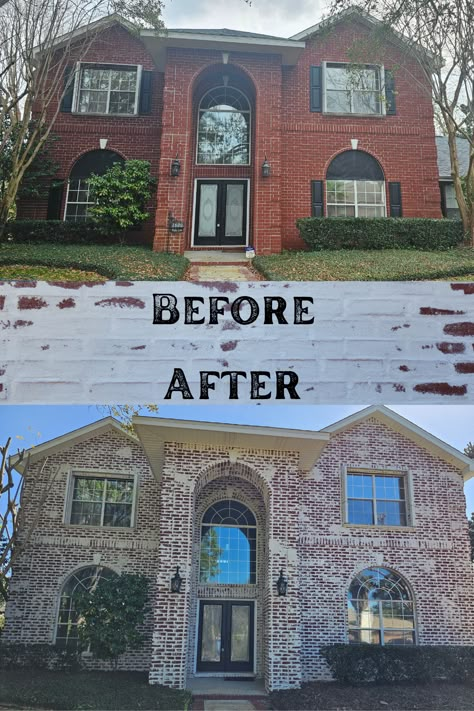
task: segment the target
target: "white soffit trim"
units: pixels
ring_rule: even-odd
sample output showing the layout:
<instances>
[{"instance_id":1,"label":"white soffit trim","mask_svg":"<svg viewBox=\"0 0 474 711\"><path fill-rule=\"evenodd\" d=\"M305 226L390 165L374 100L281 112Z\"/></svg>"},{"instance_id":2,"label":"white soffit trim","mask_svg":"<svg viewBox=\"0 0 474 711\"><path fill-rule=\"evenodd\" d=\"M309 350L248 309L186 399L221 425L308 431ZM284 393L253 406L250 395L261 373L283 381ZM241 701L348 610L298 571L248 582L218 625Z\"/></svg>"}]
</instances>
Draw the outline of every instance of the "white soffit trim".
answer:
<instances>
[{"instance_id":1,"label":"white soffit trim","mask_svg":"<svg viewBox=\"0 0 474 711\"><path fill-rule=\"evenodd\" d=\"M405 436L418 445L460 470L467 481L474 475L474 461L458 450L385 406L372 405L321 430L332 435L343 431L367 419L374 417L395 431Z\"/></svg>"},{"instance_id":2,"label":"white soffit trim","mask_svg":"<svg viewBox=\"0 0 474 711\"><path fill-rule=\"evenodd\" d=\"M21 473L25 465L28 457L32 464L40 460L85 441L93 437L112 431L128 439L135 444L138 444L138 439L125 431L117 420L110 416L77 429L73 431L26 450L26 455L18 469ZM13 464L18 460L18 454L12 457Z\"/></svg>"},{"instance_id":3,"label":"white soffit trim","mask_svg":"<svg viewBox=\"0 0 474 711\"><path fill-rule=\"evenodd\" d=\"M134 427L142 444L156 478L160 481L164 460L164 444L168 442L207 446L219 446L227 449L292 451L299 453L299 465L302 471L307 472L311 470L330 437L328 433L277 428L167 419L156 417L137 416L132 419Z\"/></svg>"}]
</instances>

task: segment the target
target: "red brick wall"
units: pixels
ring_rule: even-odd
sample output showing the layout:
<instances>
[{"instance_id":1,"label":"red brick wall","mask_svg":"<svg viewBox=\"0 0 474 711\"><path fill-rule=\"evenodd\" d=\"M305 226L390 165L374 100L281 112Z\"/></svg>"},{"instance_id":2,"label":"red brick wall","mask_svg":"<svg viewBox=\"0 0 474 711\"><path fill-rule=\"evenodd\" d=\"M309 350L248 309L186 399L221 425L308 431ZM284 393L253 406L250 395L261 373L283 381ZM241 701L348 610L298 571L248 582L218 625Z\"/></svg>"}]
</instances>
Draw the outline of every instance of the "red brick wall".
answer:
<instances>
[{"instance_id":1,"label":"red brick wall","mask_svg":"<svg viewBox=\"0 0 474 711\"><path fill-rule=\"evenodd\" d=\"M151 161L151 175L156 178L158 173L159 149L160 142L163 75L157 71L152 58L140 41L120 26L114 26L102 32L85 53L71 54L68 65L78 61L131 64L139 64L143 66L143 70L154 71L152 91L152 110L150 114L127 117L89 115L59 112L52 133L59 139L53 142L49 157L60 165L55 178L67 180L75 161L87 151L100 149L99 138L108 138L107 150L115 151L126 159L141 159ZM25 200L20 202L18 209L18 219L46 219L47 199L41 201ZM156 196L153 196L147 208L150 212L150 218L143 227L142 231L131 233L139 241L146 238L150 243L153 237ZM61 217L65 212L66 189L63 196ZM51 104L50 116L56 109L56 105Z\"/></svg>"},{"instance_id":2,"label":"red brick wall","mask_svg":"<svg viewBox=\"0 0 474 711\"><path fill-rule=\"evenodd\" d=\"M429 90L421 71L416 63L408 60L397 47L387 45L385 53L371 60L395 71L396 115L380 117L355 117L335 116L309 112L309 85L310 65L321 65L323 61L350 61L348 49L357 40L368 36L368 29L364 26L354 22L349 25L338 25L335 31L308 41L307 46L297 65L283 69L283 101L282 105L283 165L288 167L282 178L282 224L283 246L289 248L300 247L302 243L295 227L295 218L311 216L311 180L324 180L328 165L336 154L351 148L351 138L359 139L358 149L368 152L378 159L384 171L386 181L401 181L403 217L441 217L433 111ZM388 188L386 202L389 209Z\"/></svg>"},{"instance_id":3,"label":"red brick wall","mask_svg":"<svg viewBox=\"0 0 474 711\"><path fill-rule=\"evenodd\" d=\"M99 147L99 138L108 138L107 148L118 152L126 158L143 158L151 161L153 175L159 179L158 192L149 208L152 215L144 230L144 236L154 240L154 248L181 252L192 244L193 195L196 177L250 178L250 242L260 254L303 246L295 226L296 218L311 215L311 180L324 180L328 165L336 154L351 147L351 138L358 138L360 150L367 151L379 160L387 181L401 181L403 215L407 217L441 217L432 107L429 92L422 89L423 77L417 64L407 64L402 52L394 46L387 46L384 56L375 58L387 68L395 68L397 114L393 116L375 117L330 116L309 111L309 67L325 61L349 61L348 49L355 39L367 36L367 27L354 22L350 25L339 25L334 32L310 40L297 65L282 68L279 56L231 52L228 65L223 65L221 51L168 49L165 75L155 72L152 115L121 118L59 113L54 132L60 138L51 154L60 163L59 178L67 178L74 162L82 153ZM248 94L253 104L251 166L196 167L196 87L212 75L218 84L226 73ZM153 60L140 42L119 26L103 33L87 54L87 61L140 63L147 70L153 70ZM46 215L46 201L29 201L20 203L19 217L42 218ZM185 223L184 233L170 234L168 229L168 212ZM170 177L170 163L177 153L181 162L181 175L175 179ZM266 154L271 165L271 177L263 180L260 168ZM153 214L156 205L156 221Z\"/></svg>"}]
</instances>

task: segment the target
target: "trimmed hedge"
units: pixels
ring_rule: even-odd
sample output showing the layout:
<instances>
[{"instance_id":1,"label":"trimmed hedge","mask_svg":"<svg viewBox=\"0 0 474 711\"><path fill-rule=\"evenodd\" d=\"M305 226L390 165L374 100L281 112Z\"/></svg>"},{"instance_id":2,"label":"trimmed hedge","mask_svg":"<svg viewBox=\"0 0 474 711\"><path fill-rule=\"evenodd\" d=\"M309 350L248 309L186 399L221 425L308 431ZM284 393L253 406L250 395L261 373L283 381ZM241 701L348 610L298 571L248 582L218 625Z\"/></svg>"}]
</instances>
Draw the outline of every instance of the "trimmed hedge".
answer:
<instances>
[{"instance_id":1,"label":"trimmed hedge","mask_svg":"<svg viewBox=\"0 0 474 711\"><path fill-rule=\"evenodd\" d=\"M54 243L85 244L102 243L107 244L116 243L124 240L124 233L113 235L107 235L93 222L89 220L81 222L70 222L59 220L18 220L7 223L0 242L19 243L38 243L43 242Z\"/></svg>"},{"instance_id":2,"label":"trimmed hedge","mask_svg":"<svg viewBox=\"0 0 474 711\"><path fill-rule=\"evenodd\" d=\"M0 642L0 669L30 668L47 670L70 671L79 671L82 667L81 657L78 653L65 650L50 644L27 644L13 643L9 644Z\"/></svg>"},{"instance_id":3,"label":"trimmed hedge","mask_svg":"<svg viewBox=\"0 0 474 711\"><path fill-rule=\"evenodd\" d=\"M300 218L296 222L301 237L312 251L348 249L372 249L377 250L398 248L403 249L411 248L421 250L445 250L458 246L464 239L462 221L443 219L405 218L392 219L388 218Z\"/></svg>"},{"instance_id":4,"label":"trimmed hedge","mask_svg":"<svg viewBox=\"0 0 474 711\"><path fill-rule=\"evenodd\" d=\"M474 682L474 646L390 646L337 644L321 647L321 653L328 664L335 679L343 683L355 684L371 682L386 683L406 681L410 682L423 683L439 680L458 682Z\"/></svg>"}]
</instances>

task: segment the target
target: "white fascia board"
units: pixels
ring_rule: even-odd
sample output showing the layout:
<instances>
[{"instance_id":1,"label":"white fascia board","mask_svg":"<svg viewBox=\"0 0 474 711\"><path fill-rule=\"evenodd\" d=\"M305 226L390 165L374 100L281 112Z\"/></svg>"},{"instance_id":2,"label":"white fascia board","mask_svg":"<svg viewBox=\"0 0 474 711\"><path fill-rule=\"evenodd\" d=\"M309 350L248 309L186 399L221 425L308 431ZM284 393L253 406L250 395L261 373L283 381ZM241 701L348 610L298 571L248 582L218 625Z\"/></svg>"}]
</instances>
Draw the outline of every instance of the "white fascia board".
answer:
<instances>
[{"instance_id":1,"label":"white fascia board","mask_svg":"<svg viewBox=\"0 0 474 711\"><path fill-rule=\"evenodd\" d=\"M392 410L382 405L372 405L325 428L321 432L336 434L370 417L375 417L389 426L403 434L419 445L440 457L460 470L467 481L474 475L474 461L458 450Z\"/></svg>"},{"instance_id":2,"label":"white fascia board","mask_svg":"<svg viewBox=\"0 0 474 711\"><path fill-rule=\"evenodd\" d=\"M227 44L235 44L291 48L296 48L305 49L305 43L295 41L291 38L273 39L226 35L209 34L188 32L174 32L171 30L160 33L153 30L145 30L140 31L140 37L156 37L161 39L182 40L209 42L217 42Z\"/></svg>"},{"instance_id":3,"label":"white fascia board","mask_svg":"<svg viewBox=\"0 0 474 711\"><path fill-rule=\"evenodd\" d=\"M27 457L32 463L93 437L111 430L127 438L135 444L138 444L138 439L124 430L115 418L109 416L38 445L32 447L25 451L25 457L17 469L21 471L26 463ZM18 461L19 455L13 455L12 460L13 464Z\"/></svg>"}]
</instances>

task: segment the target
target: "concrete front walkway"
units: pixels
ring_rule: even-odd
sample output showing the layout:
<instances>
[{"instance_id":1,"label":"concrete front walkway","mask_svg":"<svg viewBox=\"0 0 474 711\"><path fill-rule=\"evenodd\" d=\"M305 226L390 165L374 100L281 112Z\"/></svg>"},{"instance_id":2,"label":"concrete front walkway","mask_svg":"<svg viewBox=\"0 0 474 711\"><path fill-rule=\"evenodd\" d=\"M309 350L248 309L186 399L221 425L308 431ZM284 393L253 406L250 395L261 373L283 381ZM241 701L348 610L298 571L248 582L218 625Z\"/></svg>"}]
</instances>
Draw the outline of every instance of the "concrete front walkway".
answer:
<instances>
[{"instance_id":1,"label":"concrete front walkway","mask_svg":"<svg viewBox=\"0 0 474 711\"><path fill-rule=\"evenodd\" d=\"M246 263L235 265L213 263L211 264L192 264L185 276L185 281L202 282L234 282L261 281L261 276Z\"/></svg>"},{"instance_id":2,"label":"concrete front walkway","mask_svg":"<svg viewBox=\"0 0 474 711\"><path fill-rule=\"evenodd\" d=\"M255 680L251 678L247 681L239 681L227 680L222 677L194 677L188 679L186 687L189 690L196 696L242 696L249 697L266 695L263 679L257 679Z\"/></svg>"},{"instance_id":3,"label":"concrete front walkway","mask_svg":"<svg viewBox=\"0 0 474 711\"><path fill-rule=\"evenodd\" d=\"M237 251L219 250L189 250L184 252L184 256L192 263L208 264L215 263L227 263L231 264L240 263L245 263L249 261L242 250Z\"/></svg>"}]
</instances>

